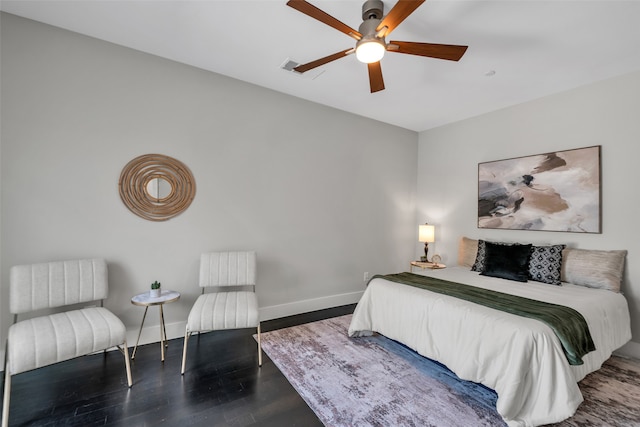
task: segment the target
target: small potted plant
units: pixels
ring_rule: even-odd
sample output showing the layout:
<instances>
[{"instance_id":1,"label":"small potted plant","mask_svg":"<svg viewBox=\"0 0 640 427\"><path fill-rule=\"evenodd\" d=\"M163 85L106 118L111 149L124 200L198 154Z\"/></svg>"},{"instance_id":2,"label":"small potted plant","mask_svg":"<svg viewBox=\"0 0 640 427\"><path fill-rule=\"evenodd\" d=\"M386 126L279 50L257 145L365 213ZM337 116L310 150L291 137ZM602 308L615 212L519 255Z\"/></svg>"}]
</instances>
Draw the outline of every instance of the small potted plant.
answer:
<instances>
[{"instance_id":1,"label":"small potted plant","mask_svg":"<svg viewBox=\"0 0 640 427\"><path fill-rule=\"evenodd\" d=\"M160 297L161 293L161 283L156 280L151 284L150 297L152 298L156 298Z\"/></svg>"}]
</instances>

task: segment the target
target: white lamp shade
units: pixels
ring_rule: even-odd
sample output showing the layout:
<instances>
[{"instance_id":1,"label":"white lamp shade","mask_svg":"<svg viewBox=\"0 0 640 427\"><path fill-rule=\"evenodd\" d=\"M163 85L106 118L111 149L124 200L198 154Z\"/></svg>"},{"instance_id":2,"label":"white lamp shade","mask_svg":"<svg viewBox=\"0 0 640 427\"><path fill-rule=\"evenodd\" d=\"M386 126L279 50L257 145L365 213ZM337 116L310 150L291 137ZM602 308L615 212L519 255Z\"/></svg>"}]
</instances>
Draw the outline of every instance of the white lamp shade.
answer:
<instances>
[{"instance_id":1,"label":"white lamp shade","mask_svg":"<svg viewBox=\"0 0 640 427\"><path fill-rule=\"evenodd\" d=\"M419 242L424 242L428 243L435 242L435 227L432 225L425 224L419 226Z\"/></svg>"},{"instance_id":2,"label":"white lamp shade","mask_svg":"<svg viewBox=\"0 0 640 427\"><path fill-rule=\"evenodd\" d=\"M384 55L386 49L383 44L376 40L366 41L359 43L356 49L356 56L359 61L365 63L372 63L380 61Z\"/></svg>"}]
</instances>

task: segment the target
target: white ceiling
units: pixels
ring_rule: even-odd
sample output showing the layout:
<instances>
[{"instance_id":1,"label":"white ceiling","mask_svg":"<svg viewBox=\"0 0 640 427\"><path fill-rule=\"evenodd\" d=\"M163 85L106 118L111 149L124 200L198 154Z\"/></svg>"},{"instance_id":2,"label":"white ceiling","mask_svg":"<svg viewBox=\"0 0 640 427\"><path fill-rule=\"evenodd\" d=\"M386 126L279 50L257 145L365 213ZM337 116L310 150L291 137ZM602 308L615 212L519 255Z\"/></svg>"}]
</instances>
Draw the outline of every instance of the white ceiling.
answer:
<instances>
[{"instance_id":1,"label":"white ceiling","mask_svg":"<svg viewBox=\"0 0 640 427\"><path fill-rule=\"evenodd\" d=\"M373 94L369 92L367 68L352 55L302 75L279 68L288 58L299 63L305 63L354 46L354 39L287 6L285 0L244 0L156 1L78 0L10 1L1 0L1 10L218 73L288 94L416 131L420 131L618 75L640 70L640 1L535 1L513 0L490 1L428 0L403 22L386 40L396 40L468 45L469 49L459 63L388 52L381 62L386 90ZM355 29L361 24L361 1L309 0L315 5ZM395 5L395 0L385 0L385 14Z\"/></svg>"}]
</instances>

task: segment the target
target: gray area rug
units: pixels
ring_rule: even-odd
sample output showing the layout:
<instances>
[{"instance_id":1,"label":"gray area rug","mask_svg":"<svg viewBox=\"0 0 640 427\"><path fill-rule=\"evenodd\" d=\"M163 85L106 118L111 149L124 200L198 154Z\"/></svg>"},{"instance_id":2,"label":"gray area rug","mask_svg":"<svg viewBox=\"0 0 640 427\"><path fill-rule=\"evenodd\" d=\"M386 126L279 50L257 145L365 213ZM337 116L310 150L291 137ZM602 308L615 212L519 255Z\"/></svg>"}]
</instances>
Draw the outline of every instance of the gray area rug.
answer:
<instances>
[{"instance_id":1,"label":"gray area rug","mask_svg":"<svg viewBox=\"0 0 640 427\"><path fill-rule=\"evenodd\" d=\"M444 366L421 356L402 345L379 335L363 338L351 339L346 335L352 315L348 315L261 334L263 349L320 419L328 427L365 426L505 426L495 407L497 397L494 391L475 383L461 380ZM588 376L579 384L586 399L574 417L555 426L640 426L640 362L613 357L600 371Z\"/></svg>"},{"instance_id":2,"label":"gray area rug","mask_svg":"<svg viewBox=\"0 0 640 427\"><path fill-rule=\"evenodd\" d=\"M261 334L262 347L324 424L329 427L364 426L501 426L505 424L495 409L496 393L478 384L461 381L444 366L426 359L407 348L382 336L351 339L346 335L352 315L348 315Z\"/></svg>"}]
</instances>

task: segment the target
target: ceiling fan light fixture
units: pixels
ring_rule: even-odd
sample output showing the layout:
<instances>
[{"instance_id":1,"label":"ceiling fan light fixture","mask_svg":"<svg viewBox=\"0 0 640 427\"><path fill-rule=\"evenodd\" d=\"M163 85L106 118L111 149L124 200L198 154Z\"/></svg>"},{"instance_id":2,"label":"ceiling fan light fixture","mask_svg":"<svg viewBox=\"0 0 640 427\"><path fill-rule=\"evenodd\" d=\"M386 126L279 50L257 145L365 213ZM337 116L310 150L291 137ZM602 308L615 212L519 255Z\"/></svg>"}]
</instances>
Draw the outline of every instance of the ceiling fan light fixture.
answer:
<instances>
[{"instance_id":1,"label":"ceiling fan light fixture","mask_svg":"<svg viewBox=\"0 0 640 427\"><path fill-rule=\"evenodd\" d=\"M386 46L381 40L373 38L374 39L366 39L364 38L358 42L356 48L356 57L360 62L367 63L372 63L380 61L383 57L386 50Z\"/></svg>"},{"instance_id":2,"label":"ceiling fan light fixture","mask_svg":"<svg viewBox=\"0 0 640 427\"><path fill-rule=\"evenodd\" d=\"M381 22L379 18L376 14L381 14L381 9L377 10L364 10L377 6L376 0L368 0L363 7L363 19L365 19L359 27L359 31L363 36L356 44L356 57L360 62L368 64L377 62L381 60L386 50L386 44L383 37L376 37L376 30ZM364 18L371 13L373 13L369 19ZM370 3L374 6L366 6Z\"/></svg>"},{"instance_id":3,"label":"ceiling fan light fixture","mask_svg":"<svg viewBox=\"0 0 640 427\"><path fill-rule=\"evenodd\" d=\"M362 22L357 31L305 0L288 0L287 5L304 14L343 33L356 40L355 47L341 51L293 68L297 73L303 73L354 53L359 61L367 64L371 93L377 92L385 89L380 62L387 50L398 53L454 61L458 61L464 54L469 46L399 41L391 41L388 45L385 40L395 28L414 12L426 0L398 0L388 13L384 16L384 5L383 0L365 0L362 9Z\"/></svg>"}]
</instances>

